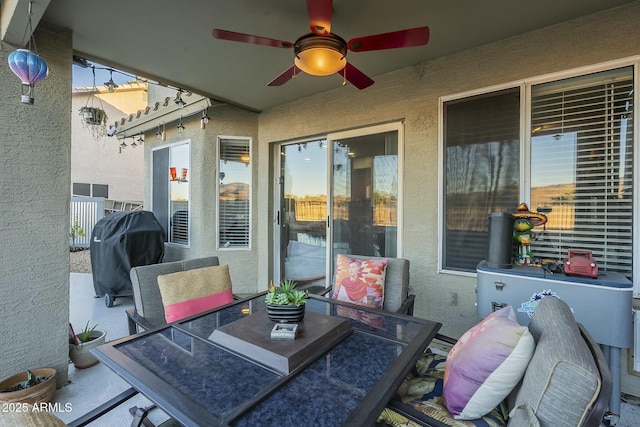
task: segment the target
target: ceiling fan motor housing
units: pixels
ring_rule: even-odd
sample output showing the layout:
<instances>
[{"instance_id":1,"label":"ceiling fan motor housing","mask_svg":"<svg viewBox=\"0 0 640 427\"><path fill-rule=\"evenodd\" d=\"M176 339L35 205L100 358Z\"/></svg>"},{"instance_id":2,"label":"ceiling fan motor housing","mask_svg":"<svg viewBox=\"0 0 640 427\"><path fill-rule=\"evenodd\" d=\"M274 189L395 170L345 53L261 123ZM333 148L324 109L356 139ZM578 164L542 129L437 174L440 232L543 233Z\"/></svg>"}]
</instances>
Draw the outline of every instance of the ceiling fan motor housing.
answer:
<instances>
[{"instance_id":1,"label":"ceiling fan motor housing","mask_svg":"<svg viewBox=\"0 0 640 427\"><path fill-rule=\"evenodd\" d=\"M325 76L334 74L344 68L346 64L347 44L343 38L331 33L325 36L321 36L311 33L302 36L294 43L295 65L303 71L309 74L319 76Z\"/></svg>"}]
</instances>

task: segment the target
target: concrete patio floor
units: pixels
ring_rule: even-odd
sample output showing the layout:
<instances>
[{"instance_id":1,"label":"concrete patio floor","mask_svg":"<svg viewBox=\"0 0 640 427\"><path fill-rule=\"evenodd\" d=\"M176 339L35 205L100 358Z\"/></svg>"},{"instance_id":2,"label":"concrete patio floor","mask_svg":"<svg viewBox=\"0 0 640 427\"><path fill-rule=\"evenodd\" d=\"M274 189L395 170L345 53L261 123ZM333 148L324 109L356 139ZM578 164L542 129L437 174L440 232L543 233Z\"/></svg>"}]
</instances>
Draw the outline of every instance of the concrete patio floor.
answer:
<instances>
[{"instance_id":1,"label":"concrete patio floor","mask_svg":"<svg viewBox=\"0 0 640 427\"><path fill-rule=\"evenodd\" d=\"M66 404L71 404L69 412L56 412L57 416L67 423L77 418L129 388L128 384L103 364L99 364L87 369L75 369L73 364L69 364L69 384L57 390L53 401L63 408ZM128 335L125 310L133 306L133 301L131 297L116 298L114 306L107 309L103 298L94 298L95 294L91 274L79 273L70 273L70 321L76 330L81 329L89 319L91 324L97 323L99 329L107 330L107 340L111 341ZM91 426L127 426L131 424L132 416L129 412L131 406L146 407L152 403L143 396L137 395L91 424ZM640 427L640 406L622 401L621 415L617 427ZM151 411L149 417L156 425L169 417L157 408Z\"/></svg>"},{"instance_id":2,"label":"concrete patio floor","mask_svg":"<svg viewBox=\"0 0 640 427\"><path fill-rule=\"evenodd\" d=\"M99 363L95 366L85 369L76 369L73 364L69 364L69 384L57 390L53 402L59 402L61 407L69 403L71 409L67 412L54 413L66 423L72 421L129 388L128 384L103 364ZM98 329L107 331L106 341L114 340L128 335L128 330L125 310L134 306L132 297L116 298L113 307L107 308L103 298L96 298L91 274L81 273L70 273L70 320L76 332L84 327L87 321L92 325L98 323ZM112 411L90 424L92 426L130 426L133 416L128 412L131 406L146 407L152 403L143 396L138 394ZM157 425L169 417L160 410L154 408L149 414L149 419Z\"/></svg>"}]
</instances>

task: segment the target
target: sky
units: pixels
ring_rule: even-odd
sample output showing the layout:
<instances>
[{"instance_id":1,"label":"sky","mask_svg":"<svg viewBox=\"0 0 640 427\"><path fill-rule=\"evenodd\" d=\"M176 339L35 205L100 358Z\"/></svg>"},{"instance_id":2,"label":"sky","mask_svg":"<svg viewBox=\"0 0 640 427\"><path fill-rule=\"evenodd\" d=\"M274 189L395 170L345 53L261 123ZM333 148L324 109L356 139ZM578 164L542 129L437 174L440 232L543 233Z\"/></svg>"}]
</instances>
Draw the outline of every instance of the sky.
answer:
<instances>
[{"instance_id":1,"label":"sky","mask_svg":"<svg viewBox=\"0 0 640 427\"><path fill-rule=\"evenodd\" d=\"M573 183L576 178L576 159L578 147L577 142L577 134L574 132L566 132L566 133L533 137L531 141L531 186L535 188L558 184Z\"/></svg>"},{"instance_id":2,"label":"sky","mask_svg":"<svg viewBox=\"0 0 640 427\"><path fill-rule=\"evenodd\" d=\"M72 72L72 87L91 87L94 85L92 67L84 68L73 63ZM110 79L110 74L108 70L100 68L109 68L109 67L96 63L91 63L96 67L95 74L95 85L98 87L102 86ZM112 73L114 82L119 85L135 80L127 74L125 76L116 70Z\"/></svg>"}]
</instances>

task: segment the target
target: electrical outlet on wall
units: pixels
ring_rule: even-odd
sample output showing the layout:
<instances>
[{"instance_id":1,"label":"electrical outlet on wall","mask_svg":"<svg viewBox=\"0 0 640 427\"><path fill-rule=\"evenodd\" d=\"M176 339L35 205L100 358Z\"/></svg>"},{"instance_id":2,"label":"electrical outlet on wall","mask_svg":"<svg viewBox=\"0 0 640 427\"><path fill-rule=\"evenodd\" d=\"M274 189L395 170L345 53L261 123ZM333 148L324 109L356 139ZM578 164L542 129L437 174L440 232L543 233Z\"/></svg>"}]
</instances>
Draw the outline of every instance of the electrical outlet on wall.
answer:
<instances>
[{"instance_id":1,"label":"electrical outlet on wall","mask_svg":"<svg viewBox=\"0 0 640 427\"><path fill-rule=\"evenodd\" d=\"M447 295L447 305L452 306L457 306L457 298L458 300L457 292L451 291L449 291Z\"/></svg>"}]
</instances>

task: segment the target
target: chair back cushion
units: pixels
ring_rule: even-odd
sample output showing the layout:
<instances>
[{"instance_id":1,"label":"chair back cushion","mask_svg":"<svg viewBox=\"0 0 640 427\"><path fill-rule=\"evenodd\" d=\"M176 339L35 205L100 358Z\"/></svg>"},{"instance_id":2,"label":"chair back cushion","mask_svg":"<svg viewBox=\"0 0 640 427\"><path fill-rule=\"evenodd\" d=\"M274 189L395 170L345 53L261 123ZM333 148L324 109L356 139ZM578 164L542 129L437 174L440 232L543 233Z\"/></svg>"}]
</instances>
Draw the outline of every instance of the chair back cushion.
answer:
<instances>
[{"instance_id":1,"label":"chair back cushion","mask_svg":"<svg viewBox=\"0 0 640 427\"><path fill-rule=\"evenodd\" d=\"M170 323L215 308L233 301L232 288L228 265L199 268L158 276L158 283L164 307L166 321Z\"/></svg>"},{"instance_id":2,"label":"chair back cushion","mask_svg":"<svg viewBox=\"0 0 640 427\"><path fill-rule=\"evenodd\" d=\"M394 312L398 311L409 294L409 273L410 263L408 259L400 258L389 258L368 256L354 255L349 254L348 257L359 260L368 260L387 259L387 264L385 270L383 309Z\"/></svg>"},{"instance_id":3,"label":"chair back cushion","mask_svg":"<svg viewBox=\"0 0 640 427\"><path fill-rule=\"evenodd\" d=\"M130 275L136 312L154 326L159 326L166 323L163 303L158 285L157 278L159 276L195 268L219 265L219 260L217 256L211 256L193 259L161 263L149 265L134 267L130 270Z\"/></svg>"},{"instance_id":4,"label":"chair back cushion","mask_svg":"<svg viewBox=\"0 0 640 427\"><path fill-rule=\"evenodd\" d=\"M536 341L536 349L525 374L519 390L512 405L512 416L507 424L511 427L529 426L531 417L535 416L542 426L581 426L599 392L601 384L600 375L591 351L583 338L569 306L558 298L549 295L539 302L528 328Z\"/></svg>"}]
</instances>

